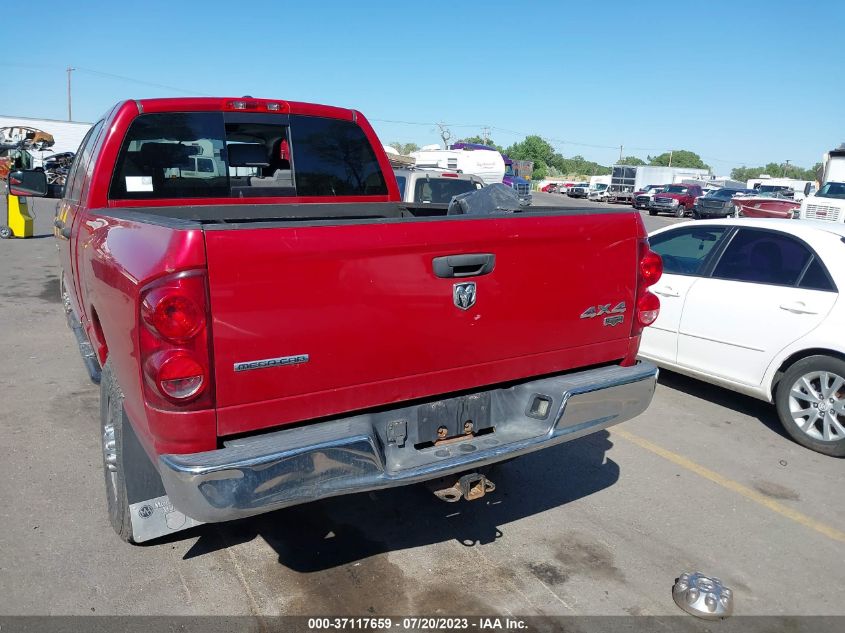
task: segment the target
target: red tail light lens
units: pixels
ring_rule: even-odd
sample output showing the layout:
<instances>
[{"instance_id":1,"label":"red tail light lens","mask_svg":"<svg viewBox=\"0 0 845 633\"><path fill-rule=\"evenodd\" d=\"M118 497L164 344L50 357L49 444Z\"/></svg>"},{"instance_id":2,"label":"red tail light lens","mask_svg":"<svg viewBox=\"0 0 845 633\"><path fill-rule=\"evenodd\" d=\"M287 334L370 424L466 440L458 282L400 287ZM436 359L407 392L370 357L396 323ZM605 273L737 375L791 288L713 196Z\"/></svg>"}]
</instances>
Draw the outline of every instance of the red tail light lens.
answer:
<instances>
[{"instance_id":1,"label":"red tail light lens","mask_svg":"<svg viewBox=\"0 0 845 633\"><path fill-rule=\"evenodd\" d=\"M663 271L662 260L658 254L650 250L647 238L639 241L639 251L636 309L635 317L632 329L632 336L640 336L644 327L654 323L659 314L660 305L659 298L648 291L648 287L659 281Z\"/></svg>"},{"instance_id":2,"label":"red tail light lens","mask_svg":"<svg viewBox=\"0 0 845 633\"><path fill-rule=\"evenodd\" d=\"M663 270L662 260L660 256L646 247L646 249L641 258L639 263L640 269L640 273L642 280L646 286L651 286L659 280L662 274Z\"/></svg>"},{"instance_id":3,"label":"red tail light lens","mask_svg":"<svg viewBox=\"0 0 845 633\"><path fill-rule=\"evenodd\" d=\"M148 404L159 409L174 410L195 410L214 407L212 380L206 277L204 271L190 271L167 276L146 287L141 291L139 342L144 377L145 395Z\"/></svg>"},{"instance_id":4,"label":"red tail light lens","mask_svg":"<svg viewBox=\"0 0 845 633\"><path fill-rule=\"evenodd\" d=\"M146 322L164 337L174 342L180 342L190 339L204 326L205 318L202 310L190 297L180 294L168 294L167 289L152 291L145 298L143 312Z\"/></svg>"},{"instance_id":5,"label":"red tail light lens","mask_svg":"<svg viewBox=\"0 0 845 633\"><path fill-rule=\"evenodd\" d=\"M637 303L637 321L643 326L651 325L657 318L659 314L660 304L658 297L651 293L646 291L639 299Z\"/></svg>"}]
</instances>

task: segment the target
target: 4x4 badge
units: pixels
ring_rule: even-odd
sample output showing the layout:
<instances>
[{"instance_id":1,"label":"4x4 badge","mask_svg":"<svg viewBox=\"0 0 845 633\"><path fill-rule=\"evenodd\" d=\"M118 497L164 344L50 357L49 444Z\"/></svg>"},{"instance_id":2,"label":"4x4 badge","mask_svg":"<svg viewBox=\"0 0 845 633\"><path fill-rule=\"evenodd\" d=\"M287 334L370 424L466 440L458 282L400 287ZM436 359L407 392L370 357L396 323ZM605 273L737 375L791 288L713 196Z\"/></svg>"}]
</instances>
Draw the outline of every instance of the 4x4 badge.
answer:
<instances>
[{"instance_id":1,"label":"4x4 badge","mask_svg":"<svg viewBox=\"0 0 845 633\"><path fill-rule=\"evenodd\" d=\"M467 310L476 303L476 282L466 282L464 283L456 283L453 287L453 297L454 305L460 309Z\"/></svg>"},{"instance_id":2,"label":"4x4 badge","mask_svg":"<svg viewBox=\"0 0 845 633\"><path fill-rule=\"evenodd\" d=\"M611 304L607 304L594 306L590 306L580 315L580 319L593 318L597 316L608 315L621 314L625 312L626 308L625 302L620 302L611 309ZM614 326L616 323L612 323Z\"/></svg>"}]
</instances>

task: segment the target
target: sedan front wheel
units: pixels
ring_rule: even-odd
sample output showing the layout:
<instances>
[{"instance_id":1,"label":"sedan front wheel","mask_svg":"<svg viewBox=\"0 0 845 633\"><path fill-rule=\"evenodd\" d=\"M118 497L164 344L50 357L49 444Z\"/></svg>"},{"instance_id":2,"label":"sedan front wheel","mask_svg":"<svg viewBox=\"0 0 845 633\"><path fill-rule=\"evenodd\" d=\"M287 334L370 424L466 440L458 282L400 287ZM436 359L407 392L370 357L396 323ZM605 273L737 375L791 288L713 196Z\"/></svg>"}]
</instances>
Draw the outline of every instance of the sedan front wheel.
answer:
<instances>
[{"instance_id":1,"label":"sedan front wheel","mask_svg":"<svg viewBox=\"0 0 845 633\"><path fill-rule=\"evenodd\" d=\"M818 355L805 358L793 364L782 377L776 389L775 402L780 420L787 432L799 443L815 451L832 456L845 456L845 361L838 358Z\"/></svg>"}]
</instances>

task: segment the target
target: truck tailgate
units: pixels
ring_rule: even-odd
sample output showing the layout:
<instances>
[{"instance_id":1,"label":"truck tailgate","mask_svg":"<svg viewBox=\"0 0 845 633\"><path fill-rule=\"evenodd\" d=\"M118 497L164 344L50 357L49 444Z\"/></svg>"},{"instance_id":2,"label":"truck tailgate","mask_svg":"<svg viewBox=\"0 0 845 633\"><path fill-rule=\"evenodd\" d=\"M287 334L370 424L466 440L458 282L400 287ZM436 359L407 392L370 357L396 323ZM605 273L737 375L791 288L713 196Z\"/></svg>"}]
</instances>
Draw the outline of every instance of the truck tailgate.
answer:
<instances>
[{"instance_id":1,"label":"truck tailgate","mask_svg":"<svg viewBox=\"0 0 845 633\"><path fill-rule=\"evenodd\" d=\"M621 359L628 348L636 287L639 218L631 213L610 212L597 214L518 216L307 226L261 224L207 227L205 233L208 263L219 434L227 435L384 404ZM462 254L493 254L494 269L486 274L456 278L436 276L433 259ZM609 328L602 318L580 318L589 307L625 302L624 323ZM466 292L456 294L454 285L475 282L475 304L468 307Z\"/></svg>"}]
</instances>

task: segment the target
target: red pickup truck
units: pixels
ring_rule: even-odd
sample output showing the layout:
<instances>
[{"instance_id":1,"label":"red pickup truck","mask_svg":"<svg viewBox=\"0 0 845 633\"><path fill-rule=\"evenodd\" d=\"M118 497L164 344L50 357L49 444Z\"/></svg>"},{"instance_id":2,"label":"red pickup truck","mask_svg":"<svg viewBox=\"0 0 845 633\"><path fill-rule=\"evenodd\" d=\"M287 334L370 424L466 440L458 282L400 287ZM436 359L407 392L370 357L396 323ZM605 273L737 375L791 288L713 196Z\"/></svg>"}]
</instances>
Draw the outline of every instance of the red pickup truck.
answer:
<instances>
[{"instance_id":1,"label":"red pickup truck","mask_svg":"<svg viewBox=\"0 0 845 633\"><path fill-rule=\"evenodd\" d=\"M402 203L388 159L367 119L352 109L252 98L189 98L122 101L91 127L73 163L55 221L66 313L92 378L101 383L101 430L110 523L123 539L138 543L204 522L226 521L330 496L451 477L438 496L450 500L478 498L493 487L479 468L588 434L640 414L651 402L657 371L652 364L636 361L641 329L656 318L660 303L647 289L662 273L660 258L650 251L641 218L629 210L533 208L526 212L463 213L444 208L441 216L418 217ZM47 189L40 172L15 172L10 180L13 193L40 196Z\"/></svg>"},{"instance_id":2,"label":"red pickup truck","mask_svg":"<svg viewBox=\"0 0 845 633\"><path fill-rule=\"evenodd\" d=\"M698 185L674 184L665 186L662 191L655 194L654 198L649 207L649 211L650 215L656 215L662 211L670 213L676 217L682 218L694 208L696 198L703 195L703 189Z\"/></svg>"}]
</instances>

